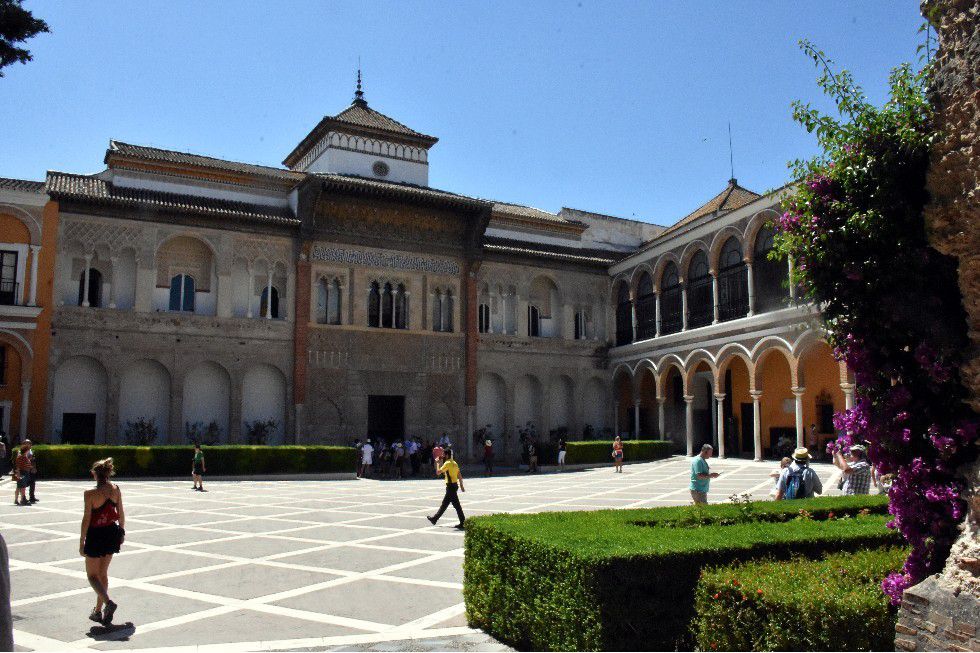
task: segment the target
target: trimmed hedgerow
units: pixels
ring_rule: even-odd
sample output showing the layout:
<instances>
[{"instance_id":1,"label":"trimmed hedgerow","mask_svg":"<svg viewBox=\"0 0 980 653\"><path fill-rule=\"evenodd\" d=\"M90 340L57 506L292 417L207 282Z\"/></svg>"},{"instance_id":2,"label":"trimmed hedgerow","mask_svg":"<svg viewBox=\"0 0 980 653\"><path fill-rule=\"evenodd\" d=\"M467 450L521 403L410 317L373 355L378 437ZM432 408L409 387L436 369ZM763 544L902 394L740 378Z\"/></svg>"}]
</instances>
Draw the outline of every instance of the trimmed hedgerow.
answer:
<instances>
[{"instance_id":1,"label":"trimmed hedgerow","mask_svg":"<svg viewBox=\"0 0 980 653\"><path fill-rule=\"evenodd\" d=\"M613 441L576 441L567 443L566 464L612 463L612 449ZM628 462L640 460L646 461L667 458L673 453L674 443L670 441L656 440L622 440L624 452L624 461Z\"/></svg>"},{"instance_id":2,"label":"trimmed hedgerow","mask_svg":"<svg viewBox=\"0 0 980 653\"><path fill-rule=\"evenodd\" d=\"M723 650L782 651L786 650L847 651L893 650L897 612L881 589L881 579L901 568L909 548L890 547L853 553L828 555L822 561L803 560L751 562L705 571L697 586L695 608L697 615L692 627L697 648L702 651Z\"/></svg>"},{"instance_id":3,"label":"trimmed hedgerow","mask_svg":"<svg viewBox=\"0 0 980 653\"><path fill-rule=\"evenodd\" d=\"M113 457L117 474L125 477L181 476L190 474L193 448L186 445L168 446L34 445L40 475L44 478L87 478L93 461L108 457ZM352 447L326 446L262 446L227 445L203 447L208 475L237 475L354 472L356 453Z\"/></svg>"},{"instance_id":4,"label":"trimmed hedgerow","mask_svg":"<svg viewBox=\"0 0 980 653\"><path fill-rule=\"evenodd\" d=\"M694 615L694 593L703 567L768 557L784 560L796 555L816 559L828 552L855 551L895 544L899 536L886 527L887 498L866 496L755 503L747 512L745 506L725 505L652 509L481 516L468 520L465 540L464 595L469 623L522 650L670 650L691 648L690 625ZM826 519L832 510L840 518Z\"/></svg>"}]
</instances>

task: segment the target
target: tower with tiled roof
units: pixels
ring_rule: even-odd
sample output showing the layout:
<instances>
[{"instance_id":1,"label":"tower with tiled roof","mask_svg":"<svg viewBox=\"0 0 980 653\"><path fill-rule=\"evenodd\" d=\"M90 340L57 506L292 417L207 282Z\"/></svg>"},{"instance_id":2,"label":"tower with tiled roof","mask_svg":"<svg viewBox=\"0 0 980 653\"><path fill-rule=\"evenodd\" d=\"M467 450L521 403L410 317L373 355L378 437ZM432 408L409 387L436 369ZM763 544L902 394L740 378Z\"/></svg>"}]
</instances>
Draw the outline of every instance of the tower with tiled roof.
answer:
<instances>
[{"instance_id":1,"label":"tower with tiled roof","mask_svg":"<svg viewBox=\"0 0 980 653\"><path fill-rule=\"evenodd\" d=\"M362 88L359 70L354 100L349 107L337 115L324 117L284 160L283 164L292 170L305 172L345 174L381 180L428 186L428 150L437 142L437 138L420 133L369 107Z\"/></svg>"}]
</instances>

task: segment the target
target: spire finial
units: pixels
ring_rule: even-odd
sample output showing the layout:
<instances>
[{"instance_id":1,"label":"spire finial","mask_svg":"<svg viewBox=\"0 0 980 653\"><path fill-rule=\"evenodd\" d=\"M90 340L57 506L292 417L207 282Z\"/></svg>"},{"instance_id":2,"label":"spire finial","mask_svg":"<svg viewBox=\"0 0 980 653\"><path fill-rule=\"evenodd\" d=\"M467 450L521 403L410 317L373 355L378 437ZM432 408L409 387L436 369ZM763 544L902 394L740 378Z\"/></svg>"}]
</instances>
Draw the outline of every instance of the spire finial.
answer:
<instances>
[{"instance_id":1,"label":"spire finial","mask_svg":"<svg viewBox=\"0 0 980 653\"><path fill-rule=\"evenodd\" d=\"M355 95L354 104L359 106L366 107L367 105L362 88L361 69L359 63L357 74L357 81Z\"/></svg>"}]
</instances>

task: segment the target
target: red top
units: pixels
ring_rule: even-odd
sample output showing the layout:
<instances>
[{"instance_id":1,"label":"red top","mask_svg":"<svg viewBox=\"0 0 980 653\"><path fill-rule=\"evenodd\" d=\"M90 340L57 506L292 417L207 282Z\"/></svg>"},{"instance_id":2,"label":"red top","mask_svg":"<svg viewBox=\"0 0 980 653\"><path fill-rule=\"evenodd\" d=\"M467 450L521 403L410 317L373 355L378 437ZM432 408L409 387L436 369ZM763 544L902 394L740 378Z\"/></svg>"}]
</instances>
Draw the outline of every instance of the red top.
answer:
<instances>
[{"instance_id":1,"label":"red top","mask_svg":"<svg viewBox=\"0 0 980 653\"><path fill-rule=\"evenodd\" d=\"M90 524L91 527L105 527L117 522L119 517L116 505L111 499L107 499L100 507L92 509L92 516Z\"/></svg>"}]
</instances>

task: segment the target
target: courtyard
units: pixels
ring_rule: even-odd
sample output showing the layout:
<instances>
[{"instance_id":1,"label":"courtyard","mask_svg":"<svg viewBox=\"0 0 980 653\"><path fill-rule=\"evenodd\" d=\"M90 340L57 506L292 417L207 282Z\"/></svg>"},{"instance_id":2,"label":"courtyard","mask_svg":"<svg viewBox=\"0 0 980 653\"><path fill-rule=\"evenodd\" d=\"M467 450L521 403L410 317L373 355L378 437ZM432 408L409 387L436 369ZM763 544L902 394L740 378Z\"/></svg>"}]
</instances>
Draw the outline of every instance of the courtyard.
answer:
<instances>
[{"instance_id":1,"label":"courtyard","mask_svg":"<svg viewBox=\"0 0 980 653\"><path fill-rule=\"evenodd\" d=\"M1 531L9 547L15 636L18 650L193 648L199 650L423 650L427 649L499 650L503 647L466 624L462 594L463 534L453 529L452 509L435 528L425 520L441 498L442 482L436 479L397 481L210 481L205 494L191 492L190 481L122 481L127 518L127 541L110 568L110 592L120 606L114 621L122 627L107 633L85 620L94 601L77 550L81 495L88 482L51 481L38 486L40 502L31 507L0 506ZM463 504L468 516L499 512L531 512L667 506L688 504L689 459L677 458L627 466L620 476L607 467L561 473L467 478ZM757 500L768 496L774 464L729 459L712 461L713 470L723 473L711 485L710 502L725 502L732 493L751 493ZM833 487L831 465L814 464L826 487Z\"/></svg>"}]
</instances>

